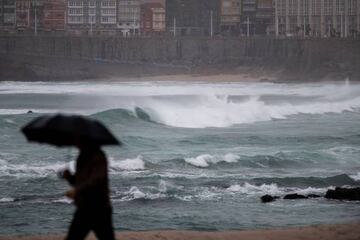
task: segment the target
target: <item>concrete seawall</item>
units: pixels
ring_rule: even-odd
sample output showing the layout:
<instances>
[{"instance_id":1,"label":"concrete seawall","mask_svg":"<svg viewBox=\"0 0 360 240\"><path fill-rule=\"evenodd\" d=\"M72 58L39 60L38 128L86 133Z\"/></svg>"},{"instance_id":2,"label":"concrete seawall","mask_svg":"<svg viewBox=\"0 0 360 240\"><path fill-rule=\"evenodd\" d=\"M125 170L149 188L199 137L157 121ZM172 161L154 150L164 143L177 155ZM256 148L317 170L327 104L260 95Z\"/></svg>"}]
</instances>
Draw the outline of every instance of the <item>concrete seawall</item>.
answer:
<instances>
[{"instance_id":1,"label":"concrete seawall","mask_svg":"<svg viewBox=\"0 0 360 240\"><path fill-rule=\"evenodd\" d=\"M338 78L349 77L355 80L359 79L360 73L360 41L353 39L284 39L262 38L221 38L217 39L199 38L140 38L84 37L21 36L1 36L0 41L0 52L2 56L12 57L13 63L20 55L48 58L75 60L83 60L95 62L108 62L126 64L159 64L177 66L181 66L188 69L192 69L202 66L214 66L235 69L242 66L249 66L280 70L282 75L292 79L301 77L310 78Z\"/></svg>"}]
</instances>

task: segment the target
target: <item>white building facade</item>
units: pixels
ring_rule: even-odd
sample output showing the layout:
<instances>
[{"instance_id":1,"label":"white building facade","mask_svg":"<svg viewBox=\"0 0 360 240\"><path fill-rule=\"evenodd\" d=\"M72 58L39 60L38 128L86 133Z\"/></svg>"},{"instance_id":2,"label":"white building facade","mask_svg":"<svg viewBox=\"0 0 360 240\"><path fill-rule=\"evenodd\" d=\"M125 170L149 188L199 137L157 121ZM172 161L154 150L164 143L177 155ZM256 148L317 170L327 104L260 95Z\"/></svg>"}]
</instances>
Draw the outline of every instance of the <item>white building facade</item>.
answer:
<instances>
[{"instance_id":1,"label":"white building facade","mask_svg":"<svg viewBox=\"0 0 360 240\"><path fill-rule=\"evenodd\" d=\"M125 37L130 36L136 36L140 34L140 12L141 0L118 0L118 6L117 27L118 31Z\"/></svg>"},{"instance_id":2,"label":"white building facade","mask_svg":"<svg viewBox=\"0 0 360 240\"><path fill-rule=\"evenodd\" d=\"M102 33L106 32L109 33L116 33L117 11L117 1L115 0L68 0L67 9L67 26L69 31L79 32L80 33L87 32L89 35Z\"/></svg>"}]
</instances>

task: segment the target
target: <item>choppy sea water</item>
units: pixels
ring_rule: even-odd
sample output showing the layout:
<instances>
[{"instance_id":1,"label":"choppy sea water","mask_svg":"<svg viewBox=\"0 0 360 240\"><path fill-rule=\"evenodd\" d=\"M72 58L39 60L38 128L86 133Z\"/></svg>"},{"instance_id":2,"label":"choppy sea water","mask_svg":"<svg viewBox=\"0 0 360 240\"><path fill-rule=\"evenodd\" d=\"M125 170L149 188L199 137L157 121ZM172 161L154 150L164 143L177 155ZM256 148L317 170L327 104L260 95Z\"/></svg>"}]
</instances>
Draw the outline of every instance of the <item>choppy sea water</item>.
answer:
<instances>
[{"instance_id":1,"label":"choppy sea water","mask_svg":"<svg viewBox=\"0 0 360 240\"><path fill-rule=\"evenodd\" d=\"M27 143L19 131L20 127L32 119L44 113L60 112L85 114L102 121L124 143L124 147L105 147L110 163L111 197L113 202L115 228L119 230L184 229L199 230L225 230L297 226L327 223L339 223L360 220L360 202L329 201L323 198L307 200L281 200L268 204L262 204L258 198L264 194L283 195L296 192L302 194L324 194L328 188L339 186L360 186L360 85L347 83L285 84L261 83L221 83L159 82L126 83L100 82L47 83L43 82L31 83L1 82L0 90L0 234L26 234L67 231L75 207L62 195L69 187L56 177L56 171L66 167L74 168L76 149L66 148L61 149L45 145Z\"/></svg>"}]
</instances>

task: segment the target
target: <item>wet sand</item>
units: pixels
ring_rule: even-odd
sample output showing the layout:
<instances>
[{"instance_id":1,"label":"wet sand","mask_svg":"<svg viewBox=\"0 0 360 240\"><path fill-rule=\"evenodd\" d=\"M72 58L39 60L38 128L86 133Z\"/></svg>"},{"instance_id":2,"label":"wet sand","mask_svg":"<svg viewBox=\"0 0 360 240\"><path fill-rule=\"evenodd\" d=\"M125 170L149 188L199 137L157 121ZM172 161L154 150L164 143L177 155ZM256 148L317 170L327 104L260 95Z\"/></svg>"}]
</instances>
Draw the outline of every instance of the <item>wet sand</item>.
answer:
<instances>
[{"instance_id":1,"label":"wet sand","mask_svg":"<svg viewBox=\"0 0 360 240\"><path fill-rule=\"evenodd\" d=\"M123 232L117 233L117 239L126 240L188 240L192 239L201 240L213 240L217 239L226 240L286 240L360 240L360 223L351 223L353 224L324 225L296 228L283 229L265 230L234 231L212 232L186 231L155 231L133 232ZM25 236L0 236L0 240L59 240L64 238L64 235L58 235ZM93 235L91 235L86 239L95 239Z\"/></svg>"}]
</instances>

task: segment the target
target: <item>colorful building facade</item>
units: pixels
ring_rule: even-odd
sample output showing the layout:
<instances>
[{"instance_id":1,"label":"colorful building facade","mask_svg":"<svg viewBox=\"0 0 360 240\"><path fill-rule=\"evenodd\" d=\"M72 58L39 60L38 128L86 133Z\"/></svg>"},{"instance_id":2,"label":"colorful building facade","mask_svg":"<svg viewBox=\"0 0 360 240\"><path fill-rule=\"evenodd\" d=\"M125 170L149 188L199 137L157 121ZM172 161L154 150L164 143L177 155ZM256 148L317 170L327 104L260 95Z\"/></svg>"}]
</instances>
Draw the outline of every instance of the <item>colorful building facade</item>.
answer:
<instances>
[{"instance_id":1,"label":"colorful building facade","mask_svg":"<svg viewBox=\"0 0 360 240\"><path fill-rule=\"evenodd\" d=\"M64 0L46 0L43 5L42 31L48 31L46 32L53 31L64 31L66 26L66 5Z\"/></svg>"},{"instance_id":2,"label":"colorful building facade","mask_svg":"<svg viewBox=\"0 0 360 240\"><path fill-rule=\"evenodd\" d=\"M159 3L146 3L141 5L141 20L140 27L142 36L143 35L160 35L164 34L166 30L165 13L165 9L163 5Z\"/></svg>"}]
</instances>

